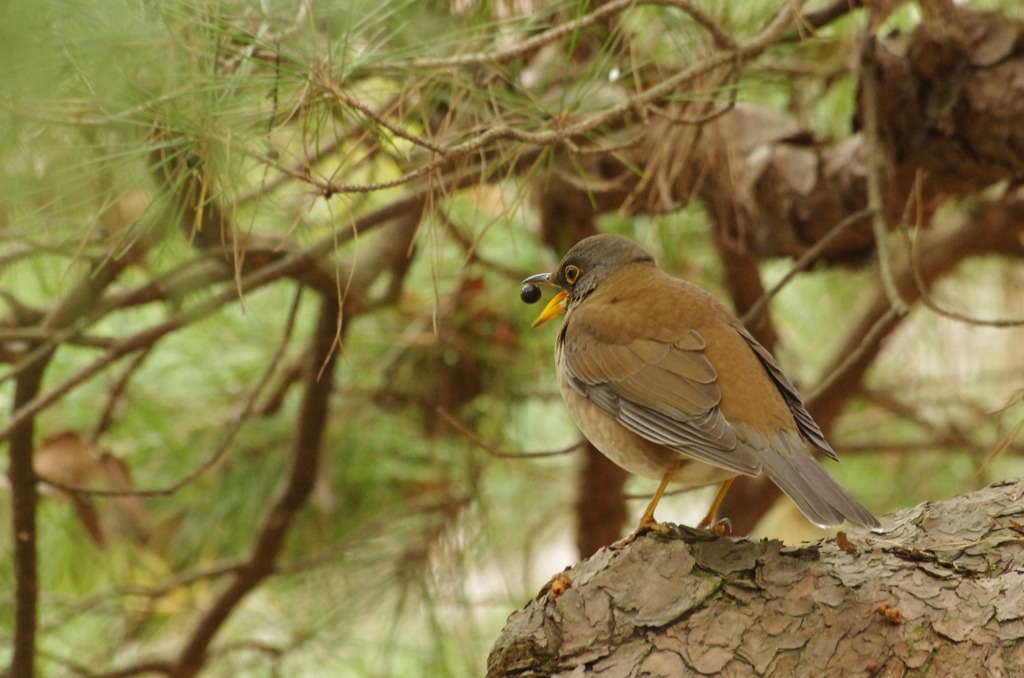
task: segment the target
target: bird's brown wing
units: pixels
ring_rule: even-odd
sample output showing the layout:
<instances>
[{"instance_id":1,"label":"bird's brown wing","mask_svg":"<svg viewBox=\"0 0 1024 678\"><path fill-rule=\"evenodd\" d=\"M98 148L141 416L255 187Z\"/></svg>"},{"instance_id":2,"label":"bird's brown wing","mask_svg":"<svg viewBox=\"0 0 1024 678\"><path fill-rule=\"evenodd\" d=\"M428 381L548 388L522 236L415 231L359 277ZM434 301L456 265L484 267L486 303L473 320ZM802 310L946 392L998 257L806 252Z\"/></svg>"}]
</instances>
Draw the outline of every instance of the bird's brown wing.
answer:
<instances>
[{"instance_id":1,"label":"bird's brown wing","mask_svg":"<svg viewBox=\"0 0 1024 678\"><path fill-rule=\"evenodd\" d=\"M721 395L715 370L704 354L705 342L699 333L690 329L671 339L661 340L626 336L623 343L608 343L598 326L579 315L566 321L560 343L564 368L570 386L630 430L644 438L713 465L743 474L757 474L761 465L753 451L738 444L736 432L726 420L719 407Z\"/></svg>"},{"instance_id":2,"label":"bird's brown wing","mask_svg":"<svg viewBox=\"0 0 1024 678\"><path fill-rule=\"evenodd\" d=\"M796 388L781 370L770 352L766 349L740 324L736 322L735 329L754 351L785 400L802 435L816 448L834 460L839 461L838 457L825 438L823 433L806 408Z\"/></svg>"}]
</instances>

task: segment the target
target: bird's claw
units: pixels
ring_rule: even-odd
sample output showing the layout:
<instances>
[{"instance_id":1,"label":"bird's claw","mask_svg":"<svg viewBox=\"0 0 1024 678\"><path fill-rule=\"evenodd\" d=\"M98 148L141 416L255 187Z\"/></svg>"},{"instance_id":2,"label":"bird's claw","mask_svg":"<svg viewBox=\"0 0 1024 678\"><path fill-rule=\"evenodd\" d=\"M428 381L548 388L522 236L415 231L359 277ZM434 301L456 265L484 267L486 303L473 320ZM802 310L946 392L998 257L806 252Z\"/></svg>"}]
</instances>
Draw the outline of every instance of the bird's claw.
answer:
<instances>
[{"instance_id":1,"label":"bird's claw","mask_svg":"<svg viewBox=\"0 0 1024 678\"><path fill-rule=\"evenodd\" d=\"M725 517L719 519L711 520L706 518L699 523L698 529L706 530L717 536L720 536L732 533L732 524L729 518Z\"/></svg>"},{"instance_id":2,"label":"bird's claw","mask_svg":"<svg viewBox=\"0 0 1024 678\"><path fill-rule=\"evenodd\" d=\"M612 544L611 547L614 550L622 549L632 543L639 537L648 533L655 533L664 536L671 536L673 533L673 525L670 523L661 523L654 520L644 520L642 519L634 531L627 537Z\"/></svg>"}]
</instances>

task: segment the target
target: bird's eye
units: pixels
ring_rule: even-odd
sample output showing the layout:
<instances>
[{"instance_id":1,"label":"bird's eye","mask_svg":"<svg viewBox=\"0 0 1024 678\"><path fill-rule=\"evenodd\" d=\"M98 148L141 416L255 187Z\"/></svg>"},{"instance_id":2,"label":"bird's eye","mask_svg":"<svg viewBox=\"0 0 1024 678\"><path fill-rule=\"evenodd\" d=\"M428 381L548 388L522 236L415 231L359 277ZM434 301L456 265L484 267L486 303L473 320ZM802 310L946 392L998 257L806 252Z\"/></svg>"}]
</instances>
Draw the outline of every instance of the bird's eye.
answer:
<instances>
[{"instance_id":1,"label":"bird's eye","mask_svg":"<svg viewBox=\"0 0 1024 678\"><path fill-rule=\"evenodd\" d=\"M566 280L569 284L574 284L579 277L581 270L576 266L571 264L564 267L564 276Z\"/></svg>"}]
</instances>

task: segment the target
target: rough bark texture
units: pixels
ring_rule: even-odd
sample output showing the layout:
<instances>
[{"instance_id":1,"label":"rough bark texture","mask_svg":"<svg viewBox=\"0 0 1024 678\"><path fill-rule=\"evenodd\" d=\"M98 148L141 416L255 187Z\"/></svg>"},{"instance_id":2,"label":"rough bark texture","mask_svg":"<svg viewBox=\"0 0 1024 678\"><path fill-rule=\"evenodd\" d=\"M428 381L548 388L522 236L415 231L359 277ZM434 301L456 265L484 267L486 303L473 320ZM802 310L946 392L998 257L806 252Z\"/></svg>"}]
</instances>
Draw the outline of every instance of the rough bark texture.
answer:
<instances>
[{"instance_id":1,"label":"rough bark texture","mask_svg":"<svg viewBox=\"0 0 1024 678\"><path fill-rule=\"evenodd\" d=\"M622 549L604 549L558 576L536 599L510 617L488 660L488 677L521 676L742 676L863 675L886 676L1024 676L1024 481L994 485L964 497L903 510L884 519L885 531L877 535L854 530L848 542L841 537L792 548L775 541L736 540L682 528L643 536Z\"/></svg>"},{"instance_id":2,"label":"rough bark texture","mask_svg":"<svg viewBox=\"0 0 1024 678\"><path fill-rule=\"evenodd\" d=\"M922 1L923 24L909 35L892 35L881 38L871 55L871 73L878 91L878 115L883 147L886 151L892 174L887 209L891 221L897 220L915 183L923 176L920 207L928 215L948 196L972 195L1001 180L1017 184L1024 180L1024 129L1020 124L1024 109L1024 23L1000 14L976 12L946 0Z\"/></svg>"}]
</instances>

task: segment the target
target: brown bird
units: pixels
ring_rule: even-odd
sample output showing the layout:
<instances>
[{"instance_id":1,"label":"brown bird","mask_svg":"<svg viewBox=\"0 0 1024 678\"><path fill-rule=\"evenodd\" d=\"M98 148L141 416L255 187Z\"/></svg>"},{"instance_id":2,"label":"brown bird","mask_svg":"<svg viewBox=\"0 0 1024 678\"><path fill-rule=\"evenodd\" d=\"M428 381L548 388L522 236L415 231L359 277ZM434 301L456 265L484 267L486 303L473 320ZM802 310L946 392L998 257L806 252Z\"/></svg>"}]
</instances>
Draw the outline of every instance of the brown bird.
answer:
<instances>
[{"instance_id":1,"label":"brown bird","mask_svg":"<svg viewBox=\"0 0 1024 678\"><path fill-rule=\"evenodd\" d=\"M828 474L812 455L811 447L838 461L837 456L806 409L798 393L773 358L724 306L701 288L660 271L650 253L624 237L606 234L588 237L571 248L554 272L535 275L523 280L525 301L535 297L535 283L561 288L534 323L534 327L564 313L566 317L557 338L555 356L560 390L569 412L584 435L608 458L632 473L661 481L636 530L655 525L654 511L667 485L673 480L687 488L722 483L702 527L711 525L733 477L765 474L789 496L812 523L825 527L848 521L872 529L880 528L879 521Z\"/></svg>"}]
</instances>

